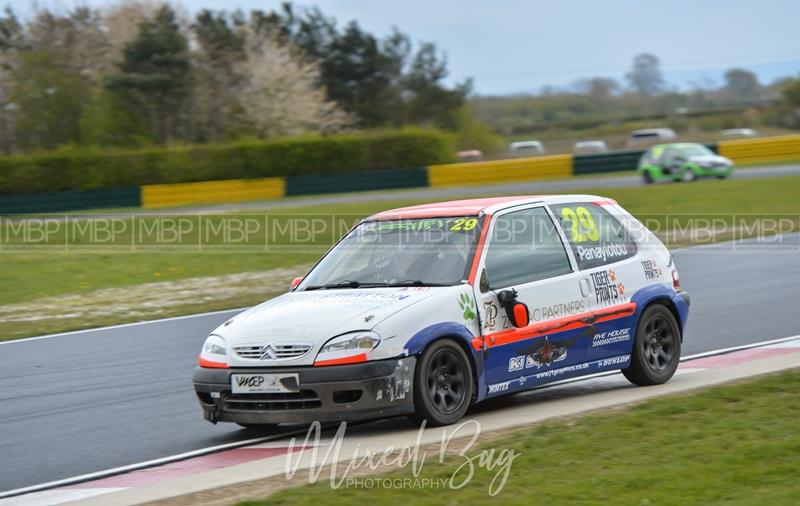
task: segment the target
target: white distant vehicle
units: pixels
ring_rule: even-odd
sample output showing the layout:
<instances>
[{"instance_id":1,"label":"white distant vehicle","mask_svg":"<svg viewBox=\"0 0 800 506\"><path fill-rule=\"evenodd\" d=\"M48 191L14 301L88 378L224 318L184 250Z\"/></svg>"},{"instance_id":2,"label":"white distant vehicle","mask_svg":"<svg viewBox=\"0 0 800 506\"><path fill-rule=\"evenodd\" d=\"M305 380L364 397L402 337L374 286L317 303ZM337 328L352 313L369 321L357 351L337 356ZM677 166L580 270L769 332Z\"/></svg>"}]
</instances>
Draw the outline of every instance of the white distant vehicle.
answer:
<instances>
[{"instance_id":1,"label":"white distant vehicle","mask_svg":"<svg viewBox=\"0 0 800 506\"><path fill-rule=\"evenodd\" d=\"M736 128L732 129L726 129L721 131L720 134L723 139L748 138L757 137L758 133L754 130L750 128Z\"/></svg>"},{"instance_id":2,"label":"white distant vehicle","mask_svg":"<svg viewBox=\"0 0 800 506\"><path fill-rule=\"evenodd\" d=\"M510 143L509 148L510 153L516 156L533 156L545 154L545 149L541 141L531 140L529 141L519 141Z\"/></svg>"},{"instance_id":3,"label":"white distant vehicle","mask_svg":"<svg viewBox=\"0 0 800 506\"><path fill-rule=\"evenodd\" d=\"M574 146L574 150L573 150L575 154L585 154L604 153L608 151L607 145L604 141L600 140L589 140L585 141L577 141Z\"/></svg>"},{"instance_id":4,"label":"white distant vehicle","mask_svg":"<svg viewBox=\"0 0 800 506\"><path fill-rule=\"evenodd\" d=\"M456 157L459 161L464 162L479 161L482 159L483 155L482 151L475 149L470 150L464 150L456 152Z\"/></svg>"},{"instance_id":5,"label":"white distant vehicle","mask_svg":"<svg viewBox=\"0 0 800 506\"><path fill-rule=\"evenodd\" d=\"M634 131L630 134L627 144L629 147L633 147L674 140L676 136L675 132L669 128L652 128L650 129L642 129Z\"/></svg>"}]
</instances>

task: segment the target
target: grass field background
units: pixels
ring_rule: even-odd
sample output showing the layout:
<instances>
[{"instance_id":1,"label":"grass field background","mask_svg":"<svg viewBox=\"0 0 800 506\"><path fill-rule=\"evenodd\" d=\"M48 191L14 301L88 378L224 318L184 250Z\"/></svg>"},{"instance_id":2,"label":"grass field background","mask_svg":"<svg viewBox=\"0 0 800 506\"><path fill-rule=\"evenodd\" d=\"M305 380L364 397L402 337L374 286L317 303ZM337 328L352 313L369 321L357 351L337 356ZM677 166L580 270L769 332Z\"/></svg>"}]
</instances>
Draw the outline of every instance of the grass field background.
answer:
<instances>
[{"instance_id":1,"label":"grass field background","mask_svg":"<svg viewBox=\"0 0 800 506\"><path fill-rule=\"evenodd\" d=\"M57 306L59 296L90 295L104 289L140 285L144 283L173 282L190 278L223 276L247 272L259 272L309 264L316 260L341 233L340 229L316 237L315 241L300 248L280 249L291 243L291 239L283 236L271 250L198 250L165 248L132 252L124 247L127 239L124 235L120 238L120 251L90 252L77 251L15 252L9 249L10 241L0 242L0 306L25 303L34 309L37 301L45 301L48 307ZM734 221L753 220L765 217L786 217L800 230L800 177L788 177L722 181L708 180L687 184L654 185L643 187L634 187L572 190L568 193L592 193L614 198L630 212L662 230L686 224L691 220L704 219L734 226ZM325 218L333 214L351 222L375 212L390 208L432 201L424 196L417 199L368 202L246 211L248 217L268 216L273 221L289 220L298 216ZM0 339L134 321L118 315L110 318L99 307L95 316L65 321L51 321L47 318L36 318L23 322L4 322L0 313ZM245 290L234 297L222 298L205 297L186 307L158 309L154 307L149 317L159 317L252 305L281 292L270 290ZM203 219L213 221L241 215L234 212L206 215ZM0 233L7 233L9 225L0 226ZM168 285L164 285L164 298L169 297ZM104 300L103 305L114 304L114 300ZM288 285L289 279L284 279L279 286ZM189 246L194 239L191 235L186 241ZM144 221L156 218L135 218ZM120 214L122 220L131 219Z\"/></svg>"}]
</instances>

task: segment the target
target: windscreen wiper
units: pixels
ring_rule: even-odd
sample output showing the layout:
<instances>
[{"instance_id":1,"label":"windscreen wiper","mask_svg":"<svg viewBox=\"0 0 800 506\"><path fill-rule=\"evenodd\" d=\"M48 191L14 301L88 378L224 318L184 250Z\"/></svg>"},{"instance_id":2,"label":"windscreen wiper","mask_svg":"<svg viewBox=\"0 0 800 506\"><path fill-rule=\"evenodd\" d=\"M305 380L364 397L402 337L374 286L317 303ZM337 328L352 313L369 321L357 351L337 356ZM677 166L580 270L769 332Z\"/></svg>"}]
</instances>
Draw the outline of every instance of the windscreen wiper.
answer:
<instances>
[{"instance_id":1,"label":"windscreen wiper","mask_svg":"<svg viewBox=\"0 0 800 506\"><path fill-rule=\"evenodd\" d=\"M364 288L397 287L415 286L436 287L452 286L447 284L425 282L421 280L406 280L394 283L382 282L361 282L353 280L344 280L336 283L321 285L313 285L305 288L306 291L311 290L323 289Z\"/></svg>"},{"instance_id":2,"label":"windscreen wiper","mask_svg":"<svg viewBox=\"0 0 800 506\"><path fill-rule=\"evenodd\" d=\"M311 290L322 289L330 289L353 288L358 288L363 285L359 282L354 280L344 280L337 283L328 284L322 285L314 285L304 288L305 291Z\"/></svg>"},{"instance_id":3,"label":"windscreen wiper","mask_svg":"<svg viewBox=\"0 0 800 506\"><path fill-rule=\"evenodd\" d=\"M417 286L436 287L453 286L448 284L427 282L420 280L405 280L400 282L392 283L388 283L384 286L394 287L409 286Z\"/></svg>"}]
</instances>

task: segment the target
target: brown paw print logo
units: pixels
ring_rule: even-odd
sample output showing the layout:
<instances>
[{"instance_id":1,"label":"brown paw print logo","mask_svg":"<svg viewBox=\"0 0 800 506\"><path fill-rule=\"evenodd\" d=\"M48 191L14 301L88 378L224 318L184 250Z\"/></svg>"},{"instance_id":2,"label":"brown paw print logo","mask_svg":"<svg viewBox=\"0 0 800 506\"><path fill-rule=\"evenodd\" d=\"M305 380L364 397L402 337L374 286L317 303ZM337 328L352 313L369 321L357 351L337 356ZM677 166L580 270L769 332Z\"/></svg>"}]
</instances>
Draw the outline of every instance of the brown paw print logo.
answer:
<instances>
[{"instance_id":1,"label":"brown paw print logo","mask_svg":"<svg viewBox=\"0 0 800 506\"><path fill-rule=\"evenodd\" d=\"M616 275L614 271L610 270L608 271L608 275L611 281L615 281L616 279Z\"/></svg>"},{"instance_id":2,"label":"brown paw print logo","mask_svg":"<svg viewBox=\"0 0 800 506\"><path fill-rule=\"evenodd\" d=\"M623 295L625 290L624 288L624 284L620 283L618 285L619 294L622 295Z\"/></svg>"}]
</instances>

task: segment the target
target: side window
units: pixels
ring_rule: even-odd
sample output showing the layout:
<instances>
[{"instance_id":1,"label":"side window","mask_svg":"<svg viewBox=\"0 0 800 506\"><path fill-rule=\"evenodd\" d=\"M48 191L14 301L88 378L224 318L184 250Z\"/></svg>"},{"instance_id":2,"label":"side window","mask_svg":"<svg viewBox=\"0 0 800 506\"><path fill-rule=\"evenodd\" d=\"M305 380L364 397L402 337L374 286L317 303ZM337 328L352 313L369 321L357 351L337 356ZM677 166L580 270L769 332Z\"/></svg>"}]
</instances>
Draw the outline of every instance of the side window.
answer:
<instances>
[{"instance_id":1,"label":"side window","mask_svg":"<svg viewBox=\"0 0 800 506\"><path fill-rule=\"evenodd\" d=\"M663 146L656 146L651 148L650 147L651 155L651 163L659 164L663 158L664 150Z\"/></svg>"},{"instance_id":2,"label":"side window","mask_svg":"<svg viewBox=\"0 0 800 506\"><path fill-rule=\"evenodd\" d=\"M673 148L668 148L665 152L663 158L663 165L667 166L671 166L675 163L677 155L678 155L677 151Z\"/></svg>"},{"instance_id":3,"label":"side window","mask_svg":"<svg viewBox=\"0 0 800 506\"><path fill-rule=\"evenodd\" d=\"M499 289L570 273L571 268L566 251L555 226L545 208L533 208L503 215L497 218L493 226L486 258L486 269L489 286L493 289Z\"/></svg>"},{"instance_id":4,"label":"side window","mask_svg":"<svg viewBox=\"0 0 800 506\"><path fill-rule=\"evenodd\" d=\"M569 203L550 206L559 220L575 256L579 269L588 269L620 261L631 257L636 254L637 250L636 244L629 236L618 220L597 204L591 203Z\"/></svg>"}]
</instances>

